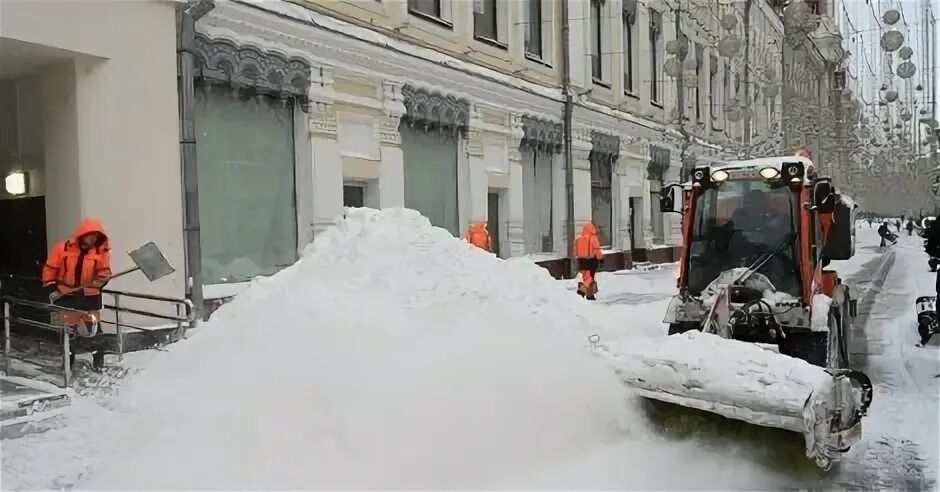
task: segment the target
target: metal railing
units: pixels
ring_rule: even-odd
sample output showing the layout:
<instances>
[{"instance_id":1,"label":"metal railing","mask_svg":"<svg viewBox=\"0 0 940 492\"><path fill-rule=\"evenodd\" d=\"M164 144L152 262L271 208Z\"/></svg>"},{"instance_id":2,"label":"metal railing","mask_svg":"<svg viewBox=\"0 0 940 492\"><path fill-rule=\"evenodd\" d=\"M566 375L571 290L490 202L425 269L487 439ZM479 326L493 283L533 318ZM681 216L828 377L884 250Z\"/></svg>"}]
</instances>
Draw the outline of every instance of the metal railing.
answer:
<instances>
[{"instance_id":1,"label":"metal railing","mask_svg":"<svg viewBox=\"0 0 940 492\"><path fill-rule=\"evenodd\" d=\"M122 322L122 314L164 321L176 326L168 342L173 343L183 338L187 330L196 324L196 313L193 304L190 300L113 290L103 290L102 294L111 296L111 303L103 303L102 312L109 311L113 313L113 321L102 319L95 320L96 325L105 324L114 326L117 342L117 355L121 361L125 351L124 337L126 329L151 332L162 328L140 326ZM15 315L14 308L19 306L32 308L51 314L73 313L83 315L87 314L86 312L8 295L0 295L3 308L4 343L3 348L5 374L11 375L11 329L13 325L25 326L58 333L62 346L62 362L65 388L71 385L71 369L70 356L71 352L69 331L61 324L50 323ZM122 304L125 299L136 299L156 302L174 307L176 315L169 315L128 307Z\"/></svg>"}]
</instances>

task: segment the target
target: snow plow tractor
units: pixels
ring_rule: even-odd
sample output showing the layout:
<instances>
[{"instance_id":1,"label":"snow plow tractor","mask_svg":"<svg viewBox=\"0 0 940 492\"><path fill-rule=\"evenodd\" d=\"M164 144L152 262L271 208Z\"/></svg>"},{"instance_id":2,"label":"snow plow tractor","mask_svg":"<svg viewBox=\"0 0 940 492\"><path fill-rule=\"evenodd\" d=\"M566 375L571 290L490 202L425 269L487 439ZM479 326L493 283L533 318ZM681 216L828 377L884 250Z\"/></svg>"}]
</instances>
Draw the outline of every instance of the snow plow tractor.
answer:
<instances>
[{"instance_id":1,"label":"snow plow tractor","mask_svg":"<svg viewBox=\"0 0 940 492\"><path fill-rule=\"evenodd\" d=\"M825 470L861 438L861 420L872 401L872 385L866 374L850 369L850 344L857 305L851 291L834 270L826 269L831 260L843 260L854 256L856 204L838 193L829 179L818 177L813 161L803 156L754 159L692 169L690 182L666 186L660 193L661 211L682 214L682 249L678 279L678 294L672 299L664 320L670 333L658 354L649 355L648 365L657 368L626 381L648 398L716 414L755 425L802 433L807 456ZM663 376L663 365L670 366L669 377ZM709 373L723 373L720 383Z\"/></svg>"}]
</instances>

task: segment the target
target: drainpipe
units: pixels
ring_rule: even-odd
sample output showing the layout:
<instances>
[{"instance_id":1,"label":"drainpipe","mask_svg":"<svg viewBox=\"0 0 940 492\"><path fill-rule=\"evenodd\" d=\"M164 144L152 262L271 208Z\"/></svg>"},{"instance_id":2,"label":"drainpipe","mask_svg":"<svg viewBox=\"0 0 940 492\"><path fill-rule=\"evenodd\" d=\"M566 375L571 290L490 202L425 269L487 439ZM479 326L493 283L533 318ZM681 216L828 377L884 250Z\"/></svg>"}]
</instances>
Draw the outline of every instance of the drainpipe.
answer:
<instances>
[{"instance_id":1,"label":"drainpipe","mask_svg":"<svg viewBox=\"0 0 940 492\"><path fill-rule=\"evenodd\" d=\"M568 12L570 0L561 0L562 34L563 39L562 48L562 88L564 93L563 122L564 151L566 183L566 244L569 263L569 278L576 278L576 259L574 250L575 234L573 151L572 125L573 115L573 99L571 90L570 43L570 24Z\"/></svg>"},{"instance_id":2,"label":"drainpipe","mask_svg":"<svg viewBox=\"0 0 940 492\"><path fill-rule=\"evenodd\" d=\"M189 0L180 13L177 30L178 81L180 131L180 150L183 186L184 224L184 243L187 298L193 303L196 321L200 319L204 310L203 287L201 267L201 247L198 198L198 182L196 152L196 139L194 117L195 22L215 7L214 0Z\"/></svg>"},{"instance_id":3,"label":"drainpipe","mask_svg":"<svg viewBox=\"0 0 940 492\"><path fill-rule=\"evenodd\" d=\"M744 36L744 100L746 104L747 111L745 111L744 120L744 136L745 148L750 148L751 144L751 130L752 120L750 114L753 106L751 102L750 83L750 55L751 35L750 30L751 16L752 0L746 0L744 7L744 17L743 22L745 31ZM749 155L748 158L754 157Z\"/></svg>"}]
</instances>

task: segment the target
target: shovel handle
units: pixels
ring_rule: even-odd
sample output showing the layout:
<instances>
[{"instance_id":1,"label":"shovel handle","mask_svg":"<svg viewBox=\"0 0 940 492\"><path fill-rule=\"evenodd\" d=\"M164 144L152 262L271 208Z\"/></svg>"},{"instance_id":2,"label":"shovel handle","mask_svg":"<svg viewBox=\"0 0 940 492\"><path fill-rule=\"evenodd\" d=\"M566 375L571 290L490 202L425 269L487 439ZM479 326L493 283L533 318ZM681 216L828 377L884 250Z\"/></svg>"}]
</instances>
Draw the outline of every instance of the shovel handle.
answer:
<instances>
[{"instance_id":1,"label":"shovel handle","mask_svg":"<svg viewBox=\"0 0 940 492\"><path fill-rule=\"evenodd\" d=\"M49 295L49 299L50 303L53 303L63 296L72 294L79 291L85 287L80 286L79 287L75 287L65 292L59 292L57 291ZM122 271L112 275L108 280L109 281L122 276L136 271L140 269L139 267L134 267L129 269Z\"/></svg>"}]
</instances>

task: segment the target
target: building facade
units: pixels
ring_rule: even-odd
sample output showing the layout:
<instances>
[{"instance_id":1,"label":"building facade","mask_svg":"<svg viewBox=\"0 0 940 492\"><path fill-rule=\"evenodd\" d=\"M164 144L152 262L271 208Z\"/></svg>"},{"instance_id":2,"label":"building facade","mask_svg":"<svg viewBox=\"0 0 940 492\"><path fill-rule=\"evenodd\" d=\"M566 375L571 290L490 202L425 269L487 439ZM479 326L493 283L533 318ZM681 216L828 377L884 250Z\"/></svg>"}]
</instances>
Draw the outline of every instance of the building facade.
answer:
<instances>
[{"instance_id":1,"label":"building facade","mask_svg":"<svg viewBox=\"0 0 940 492\"><path fill-rule=\"evenodd\" d=\"M159 284L169 294L188 294L197 267L205 299L224 299L236 294L255 276L272 274L297 260L300 250L352 206L414 208L458 237L472 224L487 223L499 257L529 256L559 276L568 274L569 230L591 222L598 226L608 268L623 268L640 261L666 262L678 259L681 216L659 213L658 192L664 185L682 180L693 165L789 151L784 135L784 97L792 71L785 58L786 25L783 5L767 0L731 2L646 0L386 0L377 2L310 0L252 2L245 0L121 3L128 22L102 28L93 8L75 9L71 25L36 26L33 20L49 15L47 3L0 1L3 42L47 44L51 53L88 51L88 58L64 64L76 80L72 99L35 101L19 95L13 118L23 135L42 126L43 144L28 136L18 139L17 156L43 147L43 177L32 181L46 186L49 239L61 237L81 215L100 215L118 237L117 250L147 239L156 241L180 272ZM201 10L192 45L182 52L193 57L193 94L182 119L178 104L190 89L176 90L177 44L183 9ZM79 151L51 144L53 134L67 127L29 122L30 104L70 110L68 139ZM197 194L181 187L181 169L188 169L186 145L194 146ZM153 35L142 46L105 40L137 39L140 28ZM819 86L804 80L793 86L807 94L820 94ZM63 39L77 31L101 44ZM571 136L570 183L565 150L566 136ZM81 180L80 192L68 187L68 177ZM563 126L567 107L571 110L571 128ZM141 283L128 286L145 291L158 288ZM199 230L198 250L190 242L194 230ZM52 172L71 158L69 171ZM116 1L91 4L111 9ZM49 87L48 98L65 96ZM15 60L5 56L4 70Z\"/></svg>"}]
</instances>

